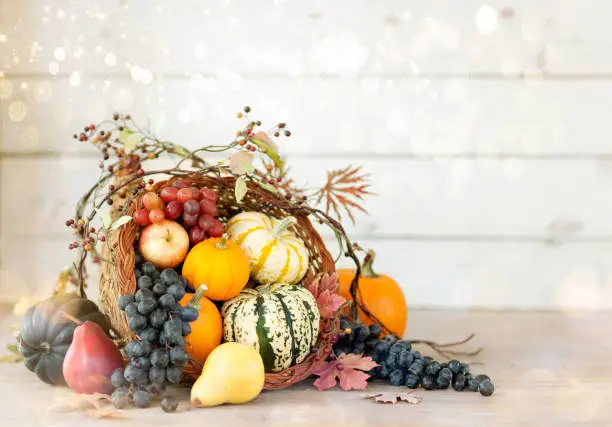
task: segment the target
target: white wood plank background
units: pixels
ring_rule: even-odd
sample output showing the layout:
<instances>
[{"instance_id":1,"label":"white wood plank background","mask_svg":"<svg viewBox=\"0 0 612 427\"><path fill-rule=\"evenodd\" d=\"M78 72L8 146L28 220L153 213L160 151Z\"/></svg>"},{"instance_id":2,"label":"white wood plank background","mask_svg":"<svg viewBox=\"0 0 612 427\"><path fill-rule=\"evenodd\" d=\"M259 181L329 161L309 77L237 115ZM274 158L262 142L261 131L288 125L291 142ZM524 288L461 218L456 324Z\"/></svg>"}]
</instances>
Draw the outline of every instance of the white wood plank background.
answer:
<instances>
[{"instance_id":1,"label":"white wood plank background","mask_svg":"<svg viewBox=\"0 0 612 427\"><path fill-rule=\"evenodd\" d=\"M136 65L155 72L185 74L194 72L221 73L230 69L237 73L299 75L306 73L326 73L350 76L355 74L438 73L442 74L469 73L509 74L542 67L547 72L570 73L610 73L612 62L604 52L610 47L608 24L609 3L598 0L579 2L568 0L491 0L484 2L477 0L431 0L427 2L416 0L317 0L306 2L287 0L267 0L259 2L205 2L185 0L178 6L172 0L119 0L102 4L57 0L51 3L35 0L3 1L1 12L7 29L1 64L21 73L47 72L50 62L61 62L59 72L69 73L76 69L85 72L97 72L124 69L125 64ZM65 55L55 56L55 47L63 48Z\"/></svg>"},{"instance_id":2,"label":"white wood plank background","mask_svg":"<svg viewBox=\"0 0 612 427\"><path fill-rule=\"evenodd\" d=\"M313 159L296 156L291 159L292 173L297 182L316 185L324 180L326 169L338 168L349 162L362 164L373 176L373 190L377 195L368 199L369 215L358 214L356 226L346 223L348 231L360 238L378 236L388 239L449 238L501 239L520 240L556 238L585 240L612 239L612 198L603 196L612 192L612 173L589 160L536 162L528 160L458 159L433 161L417 160L330 158ZM3 164L1 186L4 200L0 222L6 236L66 236L64 222L73 212L77 198L87 190L98 176L97 160L67 156L62 159L6 159ZM26 190L15 182L31 182Z\"/></svg>"},{"instance_id":3,"label":"white wood plank background","mask_svg":"<svg viewBox=\"0 0 612 427\"><path fill-rule=\"evenodd\" d=\"M290 124L293 134L290 139L282 141L283 151L288 154L322 155L369 154L412 157L435 155L439 157L481 155L489 156L508 155L512 157L533 156L558 158L609 153L612 134L607 118L612 106L612 80L544 81L532 84L514 80L471 80L458 77L443 80L375 77L352 79L328 79L319 77L291 78L243 78L238 89L219 80L198 75L188 78L159 76L151 85L137 84L128 76L83 77L78 87L71 86L68 77L44 76L7 77L2 85L13 93L2 105L2 115L8 119L10 106L22 102L26 105L26 116L20 121L4 120L3 151L14 155L26 153L89 151L89 145L75 143L70 136L86 123L97 122L117 111L128 111L144 125L149 124L159 137L180 141L191 148L217 140L229 141L242 123L235 118L236 110L247 103L253 106L255 114L272 127L280 119Z\"/></svg>"},{"instance_id":4,"label":"white wood plank background","mask_svg":"<svg viewBox=\"0 0 612 427\"><path fill-rule=\"evenodd\" d=\"M608 23L612 5L602 1L540 0L451 1L382 0L224 2L119 0L99 5L73 1L0 0L0 300L46 291L61 268L72 260L63 223L80 193L96 175L93 151L70 137L86 123L100 121L116 110L129 112L158 135L192 147L230 139L237 124L235 112L248 103L265 123L288 121L294 136L281 144L298 181L315 184L323 180L325 168L361 163L371 174L376 197L369 200L370 216L360 216L350 235L379 252L379 269L397 278L414 306L541 308L612 308L609 256L612 242L612 130L608 116L612 106L612 32Z\"/></svg>"}]
</instances>

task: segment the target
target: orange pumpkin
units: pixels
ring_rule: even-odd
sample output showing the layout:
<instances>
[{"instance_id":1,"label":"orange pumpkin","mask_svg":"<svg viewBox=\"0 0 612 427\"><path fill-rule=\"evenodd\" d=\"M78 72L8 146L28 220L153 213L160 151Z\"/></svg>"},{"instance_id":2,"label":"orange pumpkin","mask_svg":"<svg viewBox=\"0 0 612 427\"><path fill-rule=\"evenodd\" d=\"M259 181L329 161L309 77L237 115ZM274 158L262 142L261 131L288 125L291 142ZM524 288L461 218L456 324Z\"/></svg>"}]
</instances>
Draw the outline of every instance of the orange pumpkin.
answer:
<instances>
[{"instance_id":1,"label":"orange pumpkin","mask_svg":"<svg viewBox=\"0 0 612 427\"><path fill-rule=\"evenodd\" d=\"M207 298L202 296L207 287L201 286L195 294L186 294L180 302L181 306L191 305L197 309L199 313L198 318L194 321L190 323L191 329L191 333L185 337L186 344L185 347L190 357L204 362L208 356L216 347L220 345L223 333L222 322L221 316L215 304Z\"/></svg>"},{"instance_id":2,"label":"orange pumpkin","mask_svg":"<svg viewBox=\"0 0 612 427\"><path fill-rule=\"evenodd\" d=\"M199 243L192 248L185 259L182 269L182 276L195 287L205 284L208 290L206 294L208 298L217 301L225 301L238 295L248 282L250 273L249 264L247 257L239 245L228 239L226 234L219 238L211 238Z\"/></svg>"},{"instance_id":3,"label":"orange pumpkin","mask_svg":"<svg viewBox=\"0 0 612 427\"><path fill-rule=\"evenodd\" d=\"M391 331L402 338L406 329L407 315L407 306L401 287L392 279L385 275L374 273L372 266L375 256L374 251L369 250L361 269L361 275L358 282L358 300ZM347 269L339 269L338 272L340 285L339 294L348 300L352 300L350 293L351 283L355 276L355 271ZM359 316L362 322L367 325L371 325L374 321L360 309Z\"/></svg>"}]
</instances>

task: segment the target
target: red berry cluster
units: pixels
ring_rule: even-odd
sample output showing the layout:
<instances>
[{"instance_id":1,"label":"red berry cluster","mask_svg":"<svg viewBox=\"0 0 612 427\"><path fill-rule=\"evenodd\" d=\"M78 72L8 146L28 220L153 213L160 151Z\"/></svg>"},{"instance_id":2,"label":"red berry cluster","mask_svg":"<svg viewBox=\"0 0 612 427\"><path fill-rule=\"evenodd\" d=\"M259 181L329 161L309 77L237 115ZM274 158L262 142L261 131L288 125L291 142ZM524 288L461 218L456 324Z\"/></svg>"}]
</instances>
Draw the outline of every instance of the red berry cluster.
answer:
<instances>
[{"instance_id":1,"label":"red berry cluster","mask_svg":"<svg viewBox=\"0 0 612 427\"><path fill-rule=\"evenodd\" d=\"M192 187L185 180L177 180L170 186L162 188L159 195L154 192L148 192L143 195L143 203L145 207L136 211L133 218L136 224L144 227L152 223L156 223L166 219L180 222L188 231L191 243L196 244L202 241L207 237L220 237L224 232L223 224L217 219L218 213L216 202L217 194L214 190L206 188L199 189Z\"/></svg>"}]
</instances>

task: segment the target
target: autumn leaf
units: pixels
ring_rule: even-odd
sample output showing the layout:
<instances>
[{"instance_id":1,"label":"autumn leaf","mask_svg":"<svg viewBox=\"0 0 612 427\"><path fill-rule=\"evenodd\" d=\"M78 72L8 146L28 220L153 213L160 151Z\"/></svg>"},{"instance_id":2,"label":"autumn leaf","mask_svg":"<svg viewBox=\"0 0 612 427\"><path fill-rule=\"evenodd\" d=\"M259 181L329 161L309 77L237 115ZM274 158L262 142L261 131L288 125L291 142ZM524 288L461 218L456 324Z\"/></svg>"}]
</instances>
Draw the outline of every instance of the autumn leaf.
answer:
<instances>
[{"instance_id":1,"label":"autumn leaf","mask_svg":"<svg viewBox=\"0 0 612 427\"><path fill-rule=\"evenodd\" d=\"M98 419L123 418L123 411L117 411L111 404L111 396L103 394L70 394L57 399L53 403L49 408L49 411L58 412L70 412L83 411L87 417Z\"/></svg>"},{"instance_id":2,"label":"autumn leaf","mask_svg":"<svg viewBox=\"0 0 612 427\"><path fill-rule=\"evenodd\" d=\"M354 389L357 390L364 390L367 386L367 380L370 376L366 372L379 365L370 357L366 357L356 354L348 354L342 353L336 359L321 363L312 373L320 377L314 382L314 386L320 391L334 387L339 379L340 387L345 391Z\"/></svg>"},{"instance_id":3,"label":"autumn leaf","mask_svg":"<svg viewBox=\"0 0 612 427\"><path fill-rule=\"evenodd\" d=\"M110 214L106 211L95 208L94 211L96 211L102 222L104 228L107 229L111 226L112 222L112 220Z\"/></svg>"},{"instance_id":4,"label":"autumn leaf","mask_svg":"<svg viewBox=\"0 0 612 427\"><path fill-rule=\"evenodd\" d=\"M252 165L254 154L244 151L239 151L230 156L229 162L232 173L236 175L241 175L247 172Z\"/></svg>"},{"instance_id":5,"label":"autumn leaf","mask_svg":"<svg viewBox=\"0 0 612 427\"><path fill-rule=\"evenodd\" d=\"M237 202L239 203L242 201L246 194L248 190L247 184L244 178L245 177L240 177L236 180L235 187L235 197Z\"/></svg>"},{"instance_id":6,"label":"autumn leaf","mask_svg":"<svg viewBox=\"0 0 612 427\"><path fill-rule=\"evenodd\" d=\"M329 319L329 318L333 318L338 310L346 301L344 298L336 294L330 292L327 290L317 296L316 298L317 304L321 317Z\"/></svg>"},{"instance_id":7,"label":"autumn leaf","mask_svg":"<svg viewBox=\"0 0 612 427\"><path fill-rule=\"evenodd\" d=\"M267 133L260 131L255 134L254 137L257 138L262 146L268 149L272 149L274 151L278 151L278 147L277 144L272 141L269 137Z\"/></svg>"},{"instance_id":8,"label":"autumn leaf","mask_svg":"<svg viewBox=\"0 0 612 427\"><path fill-rule=\"evenodd\" d=\"M312 293L315 298L321 317L326 318L333 318L338 310L346 301L344 298L337 294L339 286L338 276L336 272L331 275L326 274L319 275L313 280L304 286Z\"/></svg>"},{"instance_id":9,"label":"autumn leaf","mask_svg":"<svg viewBox=\"0 0 612 427\"><path fill-rule=\"evenodd\" d=\"M422 397L412 394L414 392L391 392L387 393L377 393L364 396L365 399L372 399L377 403L390 404L394 405L399 402L404 402L410 404L416 404L421 403Z\"/></svg>"},{"instance_id":10,"label":"autumn leaf","mask_svg":"<svg viewBox=\"0 0 612 427\"><path fill-rule=\"evenodd\" d=\"M365 196L374 194L370 192L369 175L361 172L361 167L349 166L343 169L328 171L327 180L323 187L315 193L316 200L316 204L324 203L324 209L327 215L332 214L341 222L343 214L346 214L353 223L355 223L354 211L359 211L367 213L362 204Z\"/></svg>"},{"instance_id":11,"label":"autumn leaf","mask_svg":"<svg viewBox=\"0 0 612 427\"><path fill-rule=\"evenodd\" d=\"M100 410L111 403L111 396L109 395L95 393L93 394L73 394L71 393L55 400L49 408L50 411L59 412L70 412L88 410Z\"/></svg>"},{"instance_id":12,"label":"autumn leaf","mask_svg":"<svg viewBox=\"0 0 612 427\"><path fill-rule=\"evenodd\" d=\"M319 286L319 290L326 291L326 290L333 293L337 293L339 288L339 281L338 274L339 273L335 272L330 275L326 273L322 276L320 282Z\"/></svg>"},{"instance_id":13,"label":"autumn leaf","mask_svg":"<svg viewBox=\"0 0 612 427\"><path fill-rule=\"evenodd\" d=\"M23 361L23 357L19 352L16 345L7 345L7 350L11 353L4 355L0 355L0 363L18 363L22 361Z\"/></svg>"},{"instance_id":14,"label":"autumn leaf","mask_svg":"<svg viewBox=\"0 0 612 427\"><path fill-rule=\"evenodd\" d=\"M30 308L38 303L38 299L34 297L28 296L23 296L13 305L13 314L17 316L23 316ZM69 273L69 270L65 270L66 278Z\"/></svg>"},{"instance_id":15,"label":"autumn leaf","mask_svg":"<svg viewBox=\"0 0 612 427\"><path fill-rule=\"evenodd\" d=\"M103 408L96 408L88 410L85 413L88 417L96 419L112 419L110 418L117 419L125 417L123 411L117 410L111 407L105 407Z\"/></svg>"},{"instance_id":16,"label":"autumn leaf","mask_svg":"<svg viewBox=\"0 0 612 427\"><path fill-rule=\"evenodd\" d=\"M126 154L129 154L135 150L142 141L143 140L143 136L136 134L131 134L124 139L124 150Z\"/></svg>"},{"instance_id":17,"label":"autumn leaf","mask_svg":"<svg viewBox=\"0 0 612 427\"><path fill-rule=\"evenodd\" d=\"M284 163L280 156L278 152L278 146L268 137L267 133L263 132L258 132L248 140L253 144L260 148L263 153L276 165L282 174L284 171Z\"/></svg>"},{"instance_id":18,"label":"autumn leaf","mask_svg":"<svg viewBox=\"0 0 612 427\"><path fill-rule=\"evenodd\" d=\"M132 220L132 216L126 215L117 219L112 223L111 230L116 230L118 229L125 224L126 224Z\"/></svg>"}]
</instances>

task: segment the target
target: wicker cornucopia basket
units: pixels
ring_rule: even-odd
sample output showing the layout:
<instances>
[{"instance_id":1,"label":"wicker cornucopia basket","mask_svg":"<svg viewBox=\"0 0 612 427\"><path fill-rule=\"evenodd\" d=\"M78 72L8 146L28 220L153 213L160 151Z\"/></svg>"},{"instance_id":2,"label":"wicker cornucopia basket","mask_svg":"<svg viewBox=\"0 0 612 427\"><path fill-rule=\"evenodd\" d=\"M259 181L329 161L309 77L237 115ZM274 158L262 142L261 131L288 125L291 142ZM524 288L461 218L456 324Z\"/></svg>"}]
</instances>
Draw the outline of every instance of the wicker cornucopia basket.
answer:
<instances>
[{"instance_id":1,"label":"wicker cornucopia basket","mask_svg":"<svg viewBox=\"0 0 612 427\"><path fill-rule=\"evenodd\" d=\"M101 263L99 288L101 307L110 320L112 336L123 351L137 377L124 372L121 379L140 387L148 379L152 384L190 382L200 378L204 360L186 360L194 356L202 358L224 345L222 338L256 347L263 366L258 372L258 393L264 371L281 371L265 374L264 389L284 389L315 374L320 378L313 384L319 389L333 386L327 379L343 366L342 357L356 358L384 332L399 339L365 304L359 286L362 267L355 252L363 250L349 239L341 222L345 216L355 221L354 212L366 212L362 204L369 192L368 174L353 166L327 171L327 180L318 188L302 188L290 178L276 142L281 135L292 136L283 121L264 132L261 121L249 118L250 106L236 115L247 122L227 145L210 145L191 150L145 132L128 115L114 114L112 120L86 126L73 138L90 143L101 152L99 180L77 201L75 215L64 222L76 238L68 247L79 254L71 269L61 273L53 293L64 293L71 284L86 299L87 261ZM166 218L177 220L170 226L181 228L178 248L182 253L171 262L154 258L158 255L172 257L174 248L149 251L147 233L161 229L149 226ZM413 340L392 348L409 349L412 344L426 344L443 356L474 355L445 349L468 341L473 335L461 342L441 345L428 340ZM327 227L337 239L339 251L337 259L331 256L313 223ZM227 275L213 273L241 271L232 294L214 295L215 286L228 288ZM343 278L334 268L341 255L354 261L356 268ZM167 156L171 166L158 170L144 169L145 162L157 160ZM251 221L253 217L265 220L232 235L236 223ZM228 158L212 163L203 154L228 152ZM216 256L233 245L242 257ZM359 322L362 316L381 327L377 333ZM142 366L153 363L153 351L171 360L155 357L157 371ZM275 253L265 277L260 275L271 253ZM284 279L291 268L294 276L288 283L267 283ZM279 311L265 304L274 297L278 301ZM361 359L373 369L376 365L368 355ZM244 306L230 312L224 309L243 302ZM237 296L245 286L257 286L257 293L250 289ZM191 275L194 263L195 258L200 277ZM286 257L280 257L281 242L286 245ZM243 308L254 302L256 307L249 312ZM184 293L196 289L192 297ZM271 365L284 358L285 363ZM211 251L202 255L201 248ZM273 295L275 289L285 288ZM284 303L293 300L293 306Z\"/></svg>"},{"instance_id":2,"label":"wicker cornucopia basket","mask_svg":"<svg viewBox=\"0 0 612 427\"><path fill-rule=\"evenodd\" d=\"M255 183L248 183L248 193L239 204L236 200L235 193L236 177L232 176L207 175L195 173L184 178L194 187L214 189L217 193L219 214L218 219L225 223L231 217L242 211L258 211L270 216L280 218L290 215L298 219L293 231L304 241L311 258L306 280L320 273L332 274L335 270L334 260L326 248L322 239L309 220L311 209L306 206L289 202L283 195L265 190ZM103 258L107 261L102 264L100 283L100 299L105 312L111 320L113 328L121 336L119 341L124 344L135 337L128 326L127 318L117 305L118 297L123 294L136 292L135 263L135 252L134 245L139 233L139 227L133 221L118 229L109 233L103 253ZM333 321L324 321L320 329L320 335L315 349L303 362L278 373L267 373L265 379L265 388L270 390L286 388L308 377L312 372L316 364L327 357L332 348L329 331L334 327ZM183 370L187 380L196 380L202 369L202 361L190 360ZM130 205L128 216L143 207L141 196ZM176 178L154 183L153 190L158 191L163 187L171 184Z\"/></svg>"}]
</instances>

